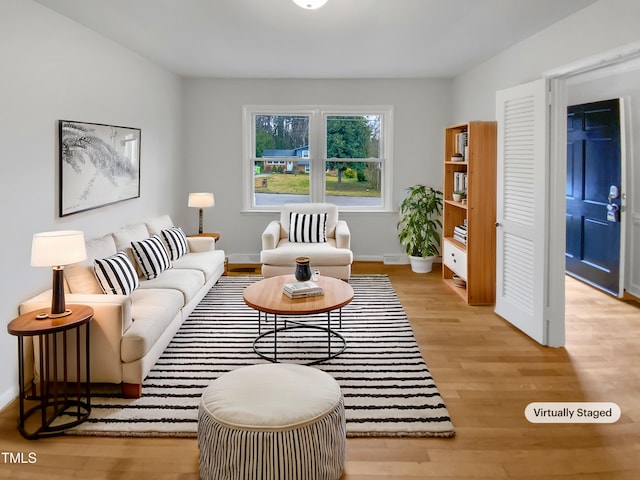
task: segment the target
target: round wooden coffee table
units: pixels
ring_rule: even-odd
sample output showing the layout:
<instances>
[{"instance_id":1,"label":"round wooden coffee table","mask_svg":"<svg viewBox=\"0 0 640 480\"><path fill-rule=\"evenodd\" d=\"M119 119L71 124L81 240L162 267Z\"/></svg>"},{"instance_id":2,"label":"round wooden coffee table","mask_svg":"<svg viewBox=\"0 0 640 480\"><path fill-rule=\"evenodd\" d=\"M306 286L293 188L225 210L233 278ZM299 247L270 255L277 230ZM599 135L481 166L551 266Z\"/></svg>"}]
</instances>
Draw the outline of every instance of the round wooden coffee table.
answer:
<instances>
[{"instance_id":1,"label":"round wooden coffee table","mask_svg":"<svg viewBox=\"0 0 640 480\"><path fill-rule=\"evenodd\" d=\"M331 327L331 311L339 310L339 328L342 322L341 308L350 303L354 295L353 289L347 282L329 277L320 277L316 282L324 291L323 295L291 299L283 293L283 285L298 282L293 275L283 275L269 278L256 282L245 289L243 296L245 303L250 307L258 311L258 335L253 344L254 351L261 357L272 362L278 362L278 352L277 347L278 333L293 330L320 330L327 333L327 353L325 357L308 362L306 364L311 365L323 362L340 355L346 348L346 341L340 333ZM312 325L302 321L284 320L284 326L278 326L278 316L297 316L321 313L327 313L327 321L326 326ZM259 343L268 337L273 337L273 354L266 354L259 350ZM274 328L261 333L262 312L267 320L267 314L273 314ZM332 350L332 338L338 340L340 344L338 348Z\"/></svg>"}]
</instances>

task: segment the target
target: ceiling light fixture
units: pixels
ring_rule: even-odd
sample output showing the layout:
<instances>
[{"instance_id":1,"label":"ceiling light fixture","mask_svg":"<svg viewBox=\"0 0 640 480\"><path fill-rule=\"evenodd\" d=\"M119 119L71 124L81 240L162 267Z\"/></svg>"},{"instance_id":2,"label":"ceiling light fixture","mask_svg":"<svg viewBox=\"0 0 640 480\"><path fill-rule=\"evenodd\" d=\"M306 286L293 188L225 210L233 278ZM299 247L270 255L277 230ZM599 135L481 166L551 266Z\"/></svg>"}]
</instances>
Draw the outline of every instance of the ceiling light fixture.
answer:
<instances>
[{"instance_id":1,"label":"ceiling light fixture","mask_svg":"<svg viewBox=\"0 0 640 480\"><path fill-rule=\"evenodd\" d=\"M328 0L293 0L297 5L303 8L308 9L317 9L323 6L327 1Z\"/></svg>"}]
</instances>

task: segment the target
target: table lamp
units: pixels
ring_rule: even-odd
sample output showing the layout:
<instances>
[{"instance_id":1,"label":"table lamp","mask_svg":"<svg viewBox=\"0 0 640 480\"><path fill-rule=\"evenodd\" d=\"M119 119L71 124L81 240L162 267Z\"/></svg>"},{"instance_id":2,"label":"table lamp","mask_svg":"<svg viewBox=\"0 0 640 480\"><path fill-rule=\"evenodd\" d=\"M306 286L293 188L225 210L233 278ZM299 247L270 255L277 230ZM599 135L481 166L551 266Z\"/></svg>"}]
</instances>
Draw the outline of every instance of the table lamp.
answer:
<instances>
[{"instance_id":1,"label":"table lamp","mask_svg":"<svg viewBox=\"0 0 640 480\"><path fill-rule=\"evenodd\" d=\"M72 311L66 308L65 301L63 271L65 265L81 262L87 258L83 231L68 231L39 232L33 236L31 258L31 265L37 267L44 266L53 267L53 280L51 312L37 318L57 318L69 315Z\"/></svg>"},{"instance_id":2,"label":"table lamp","mask_svg":"<svg viewBox=\"0 0 640 480\"><path fill-rule=\"evenodd\" d=\"M213 193L189 193L188 206L200 209L199 210L199 234L203 234L203 209L208 208L214 206L215 202Z\"/></svg>"}]
</instances>

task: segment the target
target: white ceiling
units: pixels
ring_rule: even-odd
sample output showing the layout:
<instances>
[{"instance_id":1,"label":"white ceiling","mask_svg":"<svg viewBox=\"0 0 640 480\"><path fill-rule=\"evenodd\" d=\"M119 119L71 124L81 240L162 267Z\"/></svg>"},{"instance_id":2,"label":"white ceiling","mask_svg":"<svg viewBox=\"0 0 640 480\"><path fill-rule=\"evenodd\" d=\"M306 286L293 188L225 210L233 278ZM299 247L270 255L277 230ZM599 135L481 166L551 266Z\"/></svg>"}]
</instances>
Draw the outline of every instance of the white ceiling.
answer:
<instances>
[{"instance_id":1,"label":"white ceiling","mask_svg":"<svg viewBox=\"0 0 640 480\"><path fill-rule=\"evenodd\" d=\"M290 78L377 78L452 77L465 71L591 3L596 0L331 0L319 10L305 10L295 5L292 0L35 0L40 3L137 52L169 70L184 76L201 77Z\"/></svg>"}]
</instances>

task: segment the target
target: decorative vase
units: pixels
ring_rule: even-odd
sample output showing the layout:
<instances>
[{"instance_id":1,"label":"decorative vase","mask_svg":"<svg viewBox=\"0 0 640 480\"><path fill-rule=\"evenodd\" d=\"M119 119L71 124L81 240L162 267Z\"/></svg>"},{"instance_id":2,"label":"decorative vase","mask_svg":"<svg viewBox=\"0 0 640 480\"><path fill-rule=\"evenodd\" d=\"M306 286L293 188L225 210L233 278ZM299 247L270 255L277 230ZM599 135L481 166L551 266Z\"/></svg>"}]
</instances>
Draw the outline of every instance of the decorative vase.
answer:
<instances>
[{"instance_id":1,"label":"decorative vase","mask_svg":"<svg viewBox=\"0 0 640 480\"><path fill-rule=\"evenodd\" d=\"M312 275L309 258L307 257L297 257L296 260L295 278L301 282L310 280Z\"/></svg>"}]
</instances>

